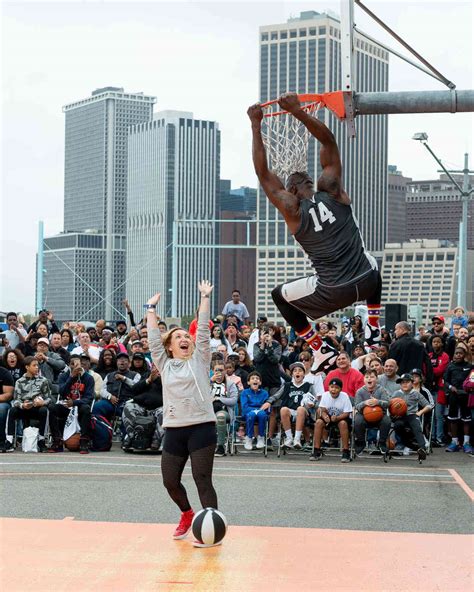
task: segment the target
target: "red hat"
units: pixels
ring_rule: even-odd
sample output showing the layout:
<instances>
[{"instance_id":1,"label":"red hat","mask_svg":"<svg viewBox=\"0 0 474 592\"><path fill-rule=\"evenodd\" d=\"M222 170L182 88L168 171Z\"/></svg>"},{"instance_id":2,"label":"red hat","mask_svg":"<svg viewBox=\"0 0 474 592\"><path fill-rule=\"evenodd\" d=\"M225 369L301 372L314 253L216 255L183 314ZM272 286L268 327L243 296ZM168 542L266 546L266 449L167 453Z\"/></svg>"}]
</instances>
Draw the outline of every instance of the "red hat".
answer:
<instances>
[{"instance_id":1,"label":"red hat","mask_svg":"<svg viewBox=\"0 0 474 592\"><path fill-rule=\"evenodd\" d=\"M445 323L445 319L444 316L440 315L436 315L432 317L432 323L435 320L439 320L443 323Z\"/></svg>"}]
</instances>

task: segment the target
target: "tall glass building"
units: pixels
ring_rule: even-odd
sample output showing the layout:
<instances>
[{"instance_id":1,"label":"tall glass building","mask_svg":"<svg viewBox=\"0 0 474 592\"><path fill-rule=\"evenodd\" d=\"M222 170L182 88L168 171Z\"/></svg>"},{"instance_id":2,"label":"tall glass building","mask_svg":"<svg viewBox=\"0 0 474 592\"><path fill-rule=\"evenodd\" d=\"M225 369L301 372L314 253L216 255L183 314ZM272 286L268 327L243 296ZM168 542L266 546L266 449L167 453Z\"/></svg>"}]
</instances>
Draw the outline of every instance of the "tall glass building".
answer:
<instances>
[{"instance_id":1,"label":"tall glass building","mask_svg":"<svg viewBox=\"0 0 474 592\"><path fill-rule=\"evenodd\" d=\"M129 126L151 120L155 98L141 93L126 93L123 88L105 87L92 92L90 97L64 106L65 122L64 233L45 240L45 270L43 302L61 319L95 318L104 317L108 320L116 319L123 308L121 302L125 295L127 174L127 143Z\"/></svg>"},{"instance_id":2,"label":"tall glass building","mask_svg":"<svg viewBox=\"0 0 474 592\"><path fill-rule=\"evenodd\" d=\"M335 15L308 11L281 24L260 27L260 102L277 98L284 92L328 92L341 89L341 23ZM387 171L387 115L364 116L357 119L357 138L351 139L347 137L345 124L340 122L326 108L318 111L318 116L334 133L339 146L343 165L344 185L353 202L354 211L367 247L376 255L382 252L386 235ZM287 230L284 221L260 188L257 203L258 233L257 290L257 311L274 319L280 318L271 298L272 288L286 281L311 273L312 269L301 250ZM368 42L356 33L355 38L356 89L363 92L388 90L388 53L379 46ZM311 137L308 149L308 172L316 179L320 174L319 151L316 141Z\"/></svg>"},{"instance_id":3,"label":"tall glass building","mask_svg":"<svg viewBox=\"0 0 474 592\"><path fill-rule=\"evenodd\" d=\"M192 112L164 111L155 114L152 121L133 126L129 133L127 240L127 295L133 308L140 311L149 297L159 290L162 295L158 310L160 315L178 317L195 314L198 301L197 282L202 279L208 279L216 285L217 261L216 250L208 247L216 244L216 212L220 173L220 131L216 122L194 119ZM218 301L217 293L213 301Z\"/></svg>"}]
</instances>

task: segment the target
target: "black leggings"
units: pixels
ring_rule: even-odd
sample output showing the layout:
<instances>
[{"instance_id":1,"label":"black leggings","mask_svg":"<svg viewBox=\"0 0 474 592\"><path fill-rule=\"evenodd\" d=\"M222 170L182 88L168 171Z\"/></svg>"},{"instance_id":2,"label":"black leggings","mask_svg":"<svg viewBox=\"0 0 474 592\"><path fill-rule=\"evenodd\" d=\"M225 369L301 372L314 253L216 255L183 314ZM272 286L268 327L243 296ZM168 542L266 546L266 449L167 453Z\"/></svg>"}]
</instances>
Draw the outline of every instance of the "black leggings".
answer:
<instances>
[{"instance_id":1,"label":"black leggings","mask_svg":"<svg viewBox=\"0 0 474 592\"><path fill-rule=\"evenodd\" d=\"M212 481L212 473L216 443L216 428L215 423L207 423L179 428L167 428L164 441L161 465L163 482L170 496L183 513L191 508L186 491L181 481L183 470L189 457L191 462L192 475L198 491L199 498L203 508L210 507L217 509L217 496Z\"/></svg>"},{"instance_id":2,"label":"black leggings","mask_svg":"<svg viewBox=\"0 0 474 592\"><path fill-rule=\"evenodd\" d=\"M272 292L272 299L285 320L298 332L304 331L308 325L308 317L314 321L337 310L344 308L361 299L365 299L368 305L381 305L382 281L380 273L375 270L358 282L340 287L334 287L318 285L314 293L299 300L295 300L293 304L285 299L282 292L283 285L275 287Z\"/></svg>"}]
</instances>

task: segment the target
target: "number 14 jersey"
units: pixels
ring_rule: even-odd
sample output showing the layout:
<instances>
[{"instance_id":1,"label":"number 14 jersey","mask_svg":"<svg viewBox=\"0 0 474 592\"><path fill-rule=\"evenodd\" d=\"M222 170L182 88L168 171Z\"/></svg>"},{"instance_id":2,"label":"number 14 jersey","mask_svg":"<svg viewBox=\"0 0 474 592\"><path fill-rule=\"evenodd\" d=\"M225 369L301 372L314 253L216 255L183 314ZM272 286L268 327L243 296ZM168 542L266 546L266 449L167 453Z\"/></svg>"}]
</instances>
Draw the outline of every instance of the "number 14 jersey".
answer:
<instances>
[{"instance_id":1,"label":"number 14 jersey","mask_svg":"<svg viewBox=\"0 0 474 592\"><path fill-rule=\"evenodd\" d=\"M353 213L352 206L343 204L333 198L325 192L316 192L311 199L302 199L300 203L301 223L294 237L309 258L321 284L328 286L338 286L355 282L371 271L377 269L377 262L366 249L356 220Z\"/></svg>"}]
</instances>

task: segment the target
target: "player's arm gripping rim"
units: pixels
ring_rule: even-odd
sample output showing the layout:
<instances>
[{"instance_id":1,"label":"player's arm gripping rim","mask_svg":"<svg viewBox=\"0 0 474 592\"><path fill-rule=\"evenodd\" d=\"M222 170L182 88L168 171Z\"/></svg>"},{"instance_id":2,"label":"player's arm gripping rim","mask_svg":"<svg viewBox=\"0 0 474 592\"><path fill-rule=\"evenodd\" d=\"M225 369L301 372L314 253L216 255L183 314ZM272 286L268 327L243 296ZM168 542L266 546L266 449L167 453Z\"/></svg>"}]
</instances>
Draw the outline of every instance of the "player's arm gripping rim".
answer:
<instances>
[{"instance_id":1,"label":"player's arm gripping rim","mask_svg":"<svg viewBox=\"0 0 474 592\"><path fill-rule=\"evenodd\" d=\"M293 93L285 93L280 98L278 102L281 108L289 112L302 123L308 130L321 144L320 151L320 161L322 169L322 173L318 180L317 187L319 191L323 191L342 203L348 205L352 202L342 187L342 167L339 150L334 136L327 126L318 119L302 109L297 94Z\"/></svg>"},{"instance_id":2,"label":"player's arm gripping rim","mask_svg":"<svg viewBox=\"0 0 474 592\"><path fill-rule=\"evenodd\" d=\"M300 218L299 199L294 195L286 190L280 178L268 168L266 153L261 134L261 125L263 117L263 112L261 107L258 103L249 107L247 113L251 121L252 131L252 153L254 166L258 179L271 203L278 209L284 218L291 232L296 232L300 223Z\"/></svg>"}]
</instances>

